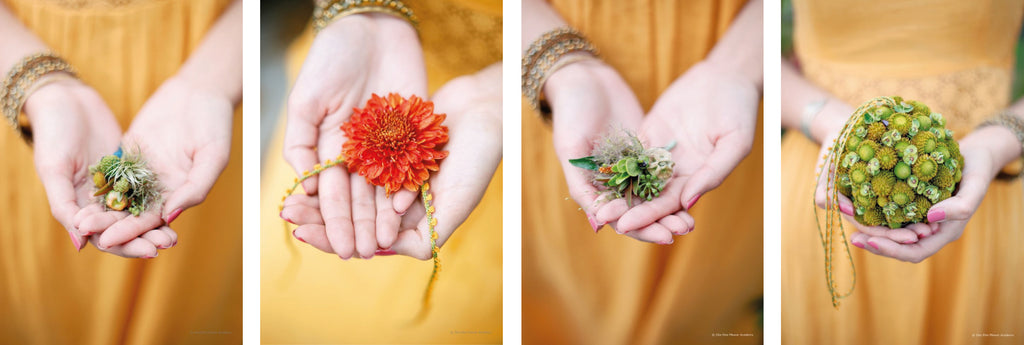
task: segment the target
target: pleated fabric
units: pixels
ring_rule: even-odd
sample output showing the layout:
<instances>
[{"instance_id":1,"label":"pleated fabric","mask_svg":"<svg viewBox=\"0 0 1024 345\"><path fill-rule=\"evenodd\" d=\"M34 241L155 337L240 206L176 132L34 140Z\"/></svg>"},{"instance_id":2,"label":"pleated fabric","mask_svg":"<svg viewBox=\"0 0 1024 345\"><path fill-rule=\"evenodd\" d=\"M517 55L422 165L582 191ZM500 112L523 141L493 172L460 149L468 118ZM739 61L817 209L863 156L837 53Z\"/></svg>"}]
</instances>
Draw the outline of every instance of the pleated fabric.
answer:
<instances>
[{"instance_id":1,"label":"pleated fabric","mask_svg":"<svg viewBox=\"0 0 1024 345\"><path fill-rule=\"evenodd\" d=\"M960 238L920 264L905 263L852 248L857 277L856 292L833 309L825 282L824 260L812 213L815 166L820 147L793 131L782 138L782 328L784 344L854 344L877 343L908 344L1015 344L1024 330L1024 301L1018 297L1024 289L1024 254L1015 247L1024 241L1021 180L994 181ZM878 95L897 95L921 101L944 115L958 139L965 136L978 124L1009 105L1015 48L1024 10L1022 1L983 1L968 3L952 1L813 1L795 1L795 46L807 79L854 107ZM843 251L835 258L841 288L848 285L849 268ZM976 334L1017 334L1008 338Z\"/></svg>"},{"instance_id":2,"label":"pleated fabric","mask_svg":"<svg viewBox=\"0 0 1024 345\"><path fill-rule=\"evenodd\" d=\"M553 148L550 128L524 103L522 116L523 136L523 341L527 344L748 344L761 342L762 251L763 195L761 122L750 153L720 187L704 195L692 210L697 229L668 246L648 244L617 234L608 227L595 234L580 208L569 196L564 175ZM704 59L746 3L742 1L581 1L556 0L551 3L569 24L578 29L598 47L602 59L616 69L631 87L646 111L669 85L695 63ZM753 336L719 337L722 333L749 334Z\"/></svg>"},{"instance_id":3,"label":"pleated fabric","mask_svg":"<svg viewBox=\"0 0 1024 345\"><path fill-rule=\"evenodd\" d=\"M230 163L202 205L185 211L172 225L179 235L179 245L150 260L126 259L103 253L90 246L80 252L74 250L64 228L51 216L43 187L33 169L32 150L10 130L0 131L0 149L7 163L0 170L0 314L4 321L0 326L0 343L59 344L241 343L241 107L235 111ZM162 82L175 73L230 1L45 1L5 0L6 4L27 27L78 70L83 81L96 89L113 111L123 129L127 127L137 111Z\"/></svg>"},{"instance_id":4,"label":"pleated fabric","mask_svg":"<svg viewBox=\"0 0 1024 345\"><path fill-rule=\"evenodd\" d=\"M500 165L479 205L440 250L442 268L433 293L431 311L421 323L413 323L433 266L430 262L399 256L345 261L300 242L286 229L278 213L281 198L296 176L282 155L286 112L282 112L263 161L261 209L261 341L269 344L316 343L375 344L416 343L472 344L500 343L502 338L502 174ZM472 73L501 60L501 1L463 0L459 1L407 1L420 19L420 33L427 70L429 90L434 91L453 78ZM288 82L293 83L312 43L313 33L307 28L288 49L287 62Z\"/></svg>"}]
</instances>

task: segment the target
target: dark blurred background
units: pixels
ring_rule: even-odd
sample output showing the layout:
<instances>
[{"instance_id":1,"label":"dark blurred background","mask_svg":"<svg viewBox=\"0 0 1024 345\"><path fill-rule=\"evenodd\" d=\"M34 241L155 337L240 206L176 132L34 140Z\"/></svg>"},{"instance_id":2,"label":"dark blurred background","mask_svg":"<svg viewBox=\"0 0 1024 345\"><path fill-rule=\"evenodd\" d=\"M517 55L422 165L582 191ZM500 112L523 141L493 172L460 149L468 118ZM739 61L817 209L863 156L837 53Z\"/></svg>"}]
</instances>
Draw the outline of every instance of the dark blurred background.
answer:
<instances>
[{"instance_id":1,"label":"dark blurred background","mask_svg":"<svg viewBox=\"0 0 1024 345\"><path fill-rule=\"evenodd\" d=\"M261 8L261 44L260 48L261 60L261 159L266 153L267 145L274 130L279 117L283 114L286 97L289 87L284 63L285 53L291 43L307 26L313 10L313 0L264 0L260 2Z\"/></svg>"}]
</instances>

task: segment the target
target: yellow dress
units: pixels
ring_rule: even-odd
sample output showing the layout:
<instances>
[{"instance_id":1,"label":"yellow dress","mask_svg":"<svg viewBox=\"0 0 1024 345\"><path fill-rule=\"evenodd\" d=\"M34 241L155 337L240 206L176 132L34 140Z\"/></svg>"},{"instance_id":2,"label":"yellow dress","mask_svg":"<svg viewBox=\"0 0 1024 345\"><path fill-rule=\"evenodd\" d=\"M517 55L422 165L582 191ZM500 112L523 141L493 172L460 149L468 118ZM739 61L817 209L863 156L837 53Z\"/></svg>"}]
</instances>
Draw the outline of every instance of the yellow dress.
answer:
<instances>
[{"instance_id":1,"label":"yellow dress","mask_svg":"<svg viewBox=\"0 0 1024 345\"><path fill-rule=\"evenodd\" d=\"M261 209L261 339L265 343L501 343L502 335L502 198L500 165L479 205L440 251L442 266L433 294L431 311L421 323L413 324L432 266L430 262L399 256L344 261L299 242L283 229L278 213L281 197L296 175L282 157L285 118L281 115L263 162ZM420 30L427 70L429 88L432 92L455 77L472 73L501 60L501 1L408 1L420 19ZM290 47L287 58L289 80L293 83L314 37L308 28ZM293 255L287 241L298 247L299 255Z\"/></svg>"},{"instance_id":2,"label":"yellow dress","mask_svg":"<svg viewBox=\"0 0 1024 345\"><path fill-rule=\"evenodd\" d=\"M51 216L44 190L32 167L32 151L11 130L0 130L0 149L6 163L0 170L0 316L0 343L23 344L72 344L241 343L241 110L235 112L231 161L203 205L185 211L172 227L179 233L179 244L150 260L126 259L103 253L90 246L80 252L74 251L64 228ZM83 81L95 88L113 111L123 129L127 127L136 112L163 81L174 74L229 3L225 1L77 1L4 0L7 6L30 30L77 68Z\"/></svg>"},{"instance_id":3,"label":"yellow dress","mask_svg":"<svg viewBox=\"0 0 1024 345\"><path fill-rule=\"evenodd\" d=\"M825 283L822 248L812 216L814 171L819 147L793 130L782 141L782 269L782 324L783 344L898 344L1017 343L1024 332L1024 300L1019 297L1024 288L1024 253L1017 247L1024 242L1021 181L994 181L985 198L964 231L962 237L920 264L905 263L852 248L857 274L857 286L852 296L842 300L839 310L833 310ZM878 95L898 95L921 101L946 117L957 138L962 138L983 120L1009 105L1016 42L1024 12L1023 1L838 1L795 1L795 42L805 78L854 107ZM986 333L1016 334L1014 338L973 336ZM848 274L845 259L837 256L837 268Z\"/></svg>"},{"instance_id":4,"label":"yellow dress","mask_svg":"<svg viewBox=\"0 0 1024 345\"><path fill-rule=\"evenodd\" d=\"M595 235L579 206L570 199L561 167L553 149L550 128L523 102L523 343L528 344L645 344L761 343L762 332L759 322L763 281L762 246L763 154L760 122L752 151L720 187L704 195L692 210L699 230L678 239L670 246L643 243L606 229ZM555 0L552 6L574 27L579 29L600 48L602 59L617 69L647 110L674 79L705 57L744 5L744 1L646 2ZM748 333L751 337L714 337L714 333Z\"/></svg>"}]
</instances>

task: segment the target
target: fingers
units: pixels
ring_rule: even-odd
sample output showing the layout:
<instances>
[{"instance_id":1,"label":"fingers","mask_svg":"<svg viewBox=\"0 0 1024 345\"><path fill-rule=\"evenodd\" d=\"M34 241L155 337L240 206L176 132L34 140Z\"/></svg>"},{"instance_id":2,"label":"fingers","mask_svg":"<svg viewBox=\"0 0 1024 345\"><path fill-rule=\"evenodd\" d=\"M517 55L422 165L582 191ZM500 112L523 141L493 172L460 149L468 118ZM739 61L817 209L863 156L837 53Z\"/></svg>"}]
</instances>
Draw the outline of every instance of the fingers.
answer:
<instances>
[{"instance_id":1,"label":"fingers","mask_svg":"<svg viewBox=\"0 0 1024 345\"><path fill-rule=\"evenodd\" d=\"M146 232L156 228L163 224L163 220L160 217L159 213L153 211L146 212L137 217L133 216L129 217L125 217L110 226L100 234L96 244L98 248L105 249L117 245L126 244L136 238L141 236Z\"/></svg>"},{"instance_id":2,"label":"fingers","mask_svg":"<svg viewBox=\"0 0 1024 345\"><path fill-rule=\"evenodd\" d=\"M78 228L80 232L83 232L83 235L87 235L81 229L81 224L83 220L95 214L99 213L104 212L103 206L95 203L90 203L84 207L79 210L75 215L73 219L74 228Z\"/></svg>"},{"instance_id":3,"label":"fingers","mask_svg":"<svg viewBox=\"0 0 1024 345\"><path fill-rule=\"evenodd\" d=\"M629 207L624 199L615 199L597 207L594 218L598 226L618 221L624 213L625 214L629 209Z\"/></svg>"},{"instance_id":4,"label":"fingers","mask_svg":"<svg viewBox=\"0 0 1024 345\"><path fill-rule=\"evenodd\" d=\"M319 194L322 216L325 223L326 234L333 252L343 259L347 260L353 256L355 249L355 239L353 226L350 187L350 176L342 167L334 167L325 170L319 175L320 190Z\"/></svg>"},{"instance_id":5,"label":"fingers","mask_svg":"<svg viewBox=\"0 0 1024 345\"><path fill-rule=\"evenodd\" d=\"M422 260L427 260L432 258L432 249L430 245L429 234L429 229L425 218L422 218L416 229L400 231L396 240L390 249L398 254L407 256ZM438 242L438 246L442 245Z\"/></svg>"},{"instance_id":6,"label":"fingers","mask_svg":"<svg viewBox=\"0 0 1024 345\"><path fill-rule=\"evenodd\" d=\"M413 203L415 202L419 195L419 193L415 191L410 191L403 188L397 192L392 196L393 200L393 208L394 212L400 214L404 214Z\"/></svg>"},{"instance_id":7,"label":"fingers","mask_svg":"<svg viewBox=\"0 0 1024 345\"><path fill-rule=\"evenodd\" d=\"M682 209L677 197L683 188L683 184L679 178L670 178L668 183L665 187L660 196L650 201L644 202L631 208L621 216L618 222L618 227L616 230L620 233L626 233L651 225L667 215L674 214Z\"/></svg>"},{"instance_id":8,"label":"fingers","mask_svg":"<svg viewBox=\"0 0 1024 345\"><path fill-rule=\"evenodd\" d=\"M670 230L664 226L658 223L654 223L641 229L626 233L625 235L644 242L666 245L674 243L674 239Z\"/></svg>"},{"instance_id":9,"label":"fingers","mask_svg":"<svg viewBox=\"0 0 1024 345\"><path fill-rule=\"evenodd\" d=\"M852 216L844 215L842 217L855 226L859 232L875 237L884 237L901 244L908 244L917 242L919 238L917 230L921 229L918 225L924 225L922 224L912 224L905 228L892 229L884 226L868 226L858 223ZM927 228L927 224L923 226Z\"/></svg>"},{"instance_id":10,"label":"fingers","mask_svg":"<svg viewBox=\"0 0 1024 345\"><path fill-rule=\"evenodd\" d=\"M715 142L713 150L700 168L691 176L687 179L686 184L683 188L680 203L689 209L699 196L719 186L751 150L753 136L743 132L733 132L720 138Z\"/></svg>"},{"instance_id":11,"label":"fingers","mask_svg":"<svg viewBox=\"0 0 1024 345\"><path fill-rule=\"evenodd\" d=\"M960 183L957 194L932 206L927 213L927 218L929 222L943 222L951 220L968 221L985 196L990 180L977 169L969 169L970 165L965 165L963 172L963 177Z\"/></svg>"},{"instance_id":12,"label":"fingers","mask_svg":"<svg viewBox=\"0 0 1024 345\"><path fill-rule=\"evenodd\" d=\"M193 166L183 184L170 193L164 205L162 218L168 224L176 218L183 210L197 205L204 201L219 176L227 164L230 145L226 143L225 147L208 147L195 153L193 157Z\"/></svg>"},{"instance_id":13,"label":"fingers","mask_svg":"<svg viewBox=\"0 0 1024 345\"><path fill-rule=\"evenodd\" d=\"M326 230L325 226L317 224L308 224L300 226L293 231L293 236L297 239L312 246L317 249L326 253L335 254L326 234Z\"/></svg>"},{"instance_id":14,"label":"fingers","mask_svg":"<svg viewBox=\"0 0 1024 345\"><path fill-rule=\"evenodd\" d=\"M356 250L360 258L368 259L372 257L377 248L376 231L375 219L376 219L375 187L365 182L364 178L356 174L350 174L350 184L352 191L352 211Z\"/></svg>"},{"instance_id":15,"label":"fingers","mask_svg":"<svg viewBox=\"0 0 1024 345\"><path fill-rule=\"evenodd\" d=\"M856 246L864 249L874 254L912 263L919 263L933 255L944 246L959 236L955 232L949 231L944 233L940 231L936 235L925 238L915 243L907 244L900 244L886 237L877 237L858 232L851 236L851 242Z\"/></svg>"},{"instance_id":16,"label":"fingers","mask_svg":"<svg viewBox=\"0 0 1024 345\"><path fill-rule=\"evenodd\" d=\"M580 169L573 166L565 159L560 158L561 164L563 169L570 195L584 211L584 212L591 216L594 212L596 198L599 194L596 188L591 182L589 178L589 172L581 172ZM588 154L583 154L578 157L586 156Z\"/></svg>"},{"instance_id":17,"label":"fingers","mask_svg":"<svg viewBox=\"0 0 1024 345\"><path fill-rule=\"evenodd\" d=\"M286 204L280 214L281 218L293 224L299 225L312 224L323 225L325 224L319 208L311 207L305 204L298 203L294 203L290 205Z\"/></svg>"},{"instance_id":18,"label":"fingers","mask_svg":"<svg viewBox=\"0 0 1024 345\"><path fill-rule=\"evenodd\" d=\"M166 249L172 247L175 243L174 241L168 233L159 229L154 229L147 232L140 237L146 240L153 244L157 249Z\"/></svg>"},{"instance_id":19,"label":"fingers","mask_svg":"<svg viewBox=\"0 0 1024 345\"><path fill-rule=\"evenodd\" d=\"M102 251L119 256L129 258L153 258L159 255L156 246L148 240L141 238L137 238L133 239L127 243L103 248L102 249L98 243L99 241L96 236L90 237L90 242Z\"/></svg>"},{"instance_id":20,"label":"fingers","mask_svg":"<svg viewBox=\"0 0 1024 345\"><path fill-rule=\"evenodd\" d=\"M84 235L89 235L102 233L122 219L124 219L130 215L129 213L121 211L100 211L98 212L94 212L82 220L79 225L79 231Z\"/></svg>"},{"instance_id":21,"label":"fingers","mask_svg":"<svg viewBox=\"0 0 1024 345\"><path fill-rule=\"evenodd\" d=\"M289 110L284 141L283 155L285 159L293 168L300 178L304 172L311 170L319 161L315 148L318 140L318 123L309 122L310 118L319 118L323 116L314 116L313 107L294 104L298 102L289 101ZM308 196L317 194L318 177L314 176L303 181L302 186Z\"/></svg>"},{"instance_id":22,"label":"fingers","mask_svg":"<svg viewBox=\"0 0 1024 345\"><path fill-rule=\"evenodd\" d=\"M685 235L694 230L695 226L695 222L692 216L685 211L680 211L675 214L667 216L658 222L670 230L675 235Z\"/></svg>"},{"instance_id":23,"label":"fingers","mask_svg":"<svg viewBox=\"0 0 1024 345\"><path fill-rule=\"evenodd\" d=\"M390 248L397 238L399 228L401 220L401 216L395 211L392 205L387 198L385 189L376 186L376 203L377 207L376 216L376 234L377 246L380 248ZM397 198L398 194L393 197Z\"/></svg>"}]
</instances>

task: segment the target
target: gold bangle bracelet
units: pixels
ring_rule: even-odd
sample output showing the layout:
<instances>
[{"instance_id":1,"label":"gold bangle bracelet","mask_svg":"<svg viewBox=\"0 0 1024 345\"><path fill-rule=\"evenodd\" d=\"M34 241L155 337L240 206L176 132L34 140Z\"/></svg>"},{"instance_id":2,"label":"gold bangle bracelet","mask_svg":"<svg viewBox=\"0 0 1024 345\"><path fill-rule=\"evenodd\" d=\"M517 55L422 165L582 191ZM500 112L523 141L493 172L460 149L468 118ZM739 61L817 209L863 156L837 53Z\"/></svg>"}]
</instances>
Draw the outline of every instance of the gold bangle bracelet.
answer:
<instances>
[{"instance_id":1,"label":"gold bangle bracelet","mask_svg":"<svg viewBox=\"0 0 1024 345\"><path fill-rule=\"evenodd\" d=\"M418 18L412 9L403 2L398 0L321 0L316 2L312 23L315 33L319 33L324 28L333 21L349 15L364 13L382 13L398 17L407 20L418 31Z\"/></svg>"},{"instance_id":2,"label":"gold bangle bracelet","mask_svg":"<svg viewBox=\"0 0 1024 345\"><path fill-rule=\"evenodd\" d=\"M522 60L522 92L533 110L541 110L541 117L547 119L544 115L546 107L542 107L541 101L543 85L549 75L559 68L582 59L578 53L583 53L595 58L598 54L597 50L592 43L585 38L577 30L567 27L563 27L547 32L530 44ZM563 57L573 53L573 58L562 63Z\"/></svg>"},{"instance_id":3,"label":"gold bangle bracelet","mask_svg":"<svg viewBox=\"0 0 1024 345\"><path fill-rule=\"evenodd\" d=\"M35 54L24 58L9 71L0 88L0 108L9 125L21 134L22 138L31 143L31 132L22 127L19 118L25 102L30 94L43 85L38 83L42 77L48 74L56 72L64 72L74 77L76 76L74 69L64 60L55 54L49 52ZM51 82L44 80L44 84Z\"/></svg>"}]
</instances>

